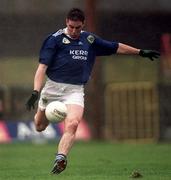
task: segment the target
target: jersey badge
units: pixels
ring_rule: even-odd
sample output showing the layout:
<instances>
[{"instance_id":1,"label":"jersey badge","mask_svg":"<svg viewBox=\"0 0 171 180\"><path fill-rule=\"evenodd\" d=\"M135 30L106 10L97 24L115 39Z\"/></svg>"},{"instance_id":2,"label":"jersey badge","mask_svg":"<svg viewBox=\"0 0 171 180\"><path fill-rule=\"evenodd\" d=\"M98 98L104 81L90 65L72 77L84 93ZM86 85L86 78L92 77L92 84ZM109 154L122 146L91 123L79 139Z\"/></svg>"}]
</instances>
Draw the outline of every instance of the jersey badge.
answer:
<instances>
[{"instance_id":1,"label":"jersey badge","mask_svg":"<svg viewBox=\"0 0 171 180\"><path fill-rule=\"evenodd\" d=\"M64 37L62 41L63 44L69 44L70 42L68 39Z\"/></svg>"},{"instance_id":2,"label":"jersey badge","mask_svg":"<svg viewBox=\"0 0 171 180\"><path fill-rule=\"evenodd\" d=\"M90 35L87 37L88 42L92 44L93 43L95 39L94 36Z\"/></svg>"}]
</instances>

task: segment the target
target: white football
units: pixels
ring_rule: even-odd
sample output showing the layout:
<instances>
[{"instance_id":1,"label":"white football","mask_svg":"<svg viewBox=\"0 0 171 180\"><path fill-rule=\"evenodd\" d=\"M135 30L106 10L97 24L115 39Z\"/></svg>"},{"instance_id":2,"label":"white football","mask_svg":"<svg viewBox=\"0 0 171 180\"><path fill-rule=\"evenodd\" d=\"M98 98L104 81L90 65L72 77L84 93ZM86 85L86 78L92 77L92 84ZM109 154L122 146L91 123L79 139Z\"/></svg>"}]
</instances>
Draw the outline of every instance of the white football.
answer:
<instances>
[{"instance_id":1,"label":"white football","mask_svg":"<svg viewBox=\"0 0 171 180\"><path fill-rule=\"evenodd\" d=\"M64 120L67 115L67 109L66 105L62 102L58 101L54 101L50 103L49 103L46 108L45 111L46 118L51 122L60 122Z\"/></svg>"}]
</instances>

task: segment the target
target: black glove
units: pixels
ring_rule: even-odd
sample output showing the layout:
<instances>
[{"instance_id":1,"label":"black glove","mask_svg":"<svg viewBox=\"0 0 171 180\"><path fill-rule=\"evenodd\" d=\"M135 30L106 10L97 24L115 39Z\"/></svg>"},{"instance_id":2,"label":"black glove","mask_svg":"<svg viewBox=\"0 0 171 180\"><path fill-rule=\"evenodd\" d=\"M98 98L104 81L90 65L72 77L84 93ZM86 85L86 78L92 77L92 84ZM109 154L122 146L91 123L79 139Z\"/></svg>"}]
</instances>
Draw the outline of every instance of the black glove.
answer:
<instances>
[{"instance_id":1,"label":"black glove","mask_svg":"<svg viewBox=\"0 0 171 180\"><path fill-rule=\"evenodd\" d=\"M39 96L39 92L36 90L34 90L31 95L31 96L26 103L26 109L30 111L32 107L34 110L35 106L35 103L37 100Z\"/></svg>"},{"instance_id":2,"label":"black glove","mask_svg":"<svg viewBox=\"0 0 171 180\"><path fill-rule=\"evenodd\" d=\"M159 58L160 54L158 51L152 50L143 50L141 49L139 53L140 56L150 58L151 62L152 61L155 59L153 58Z\"/></svg>"}]
</instances>

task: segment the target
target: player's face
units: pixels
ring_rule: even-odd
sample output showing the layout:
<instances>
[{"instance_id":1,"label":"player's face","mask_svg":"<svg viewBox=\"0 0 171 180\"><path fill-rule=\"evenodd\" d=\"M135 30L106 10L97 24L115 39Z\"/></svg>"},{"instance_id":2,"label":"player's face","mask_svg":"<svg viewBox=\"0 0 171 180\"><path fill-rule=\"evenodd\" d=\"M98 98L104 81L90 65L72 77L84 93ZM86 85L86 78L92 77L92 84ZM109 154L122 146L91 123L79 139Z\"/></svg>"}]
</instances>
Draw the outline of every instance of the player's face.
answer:
<instances>
[{"instance_id":1,"label":"player's face","mask_svg":"<svg viewBox=\"0 0 171 180\"><path fill-rule=\"evenodd\" d=\"M66 22L68 35L72 38L75 39L79 38L82 28L83 30L84 24L82 21L74 21L67 19Z\"/></svg>"}]
</instances>

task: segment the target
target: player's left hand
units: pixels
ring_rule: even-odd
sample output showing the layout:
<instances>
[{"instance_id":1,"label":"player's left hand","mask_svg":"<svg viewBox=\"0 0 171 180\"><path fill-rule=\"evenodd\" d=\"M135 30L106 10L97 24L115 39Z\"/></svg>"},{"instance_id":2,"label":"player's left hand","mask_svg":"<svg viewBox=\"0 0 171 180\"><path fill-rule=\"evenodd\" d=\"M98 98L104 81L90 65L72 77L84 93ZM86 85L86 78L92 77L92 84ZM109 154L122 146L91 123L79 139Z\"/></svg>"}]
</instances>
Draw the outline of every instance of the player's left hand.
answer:
<instances>
[{"instance_id":1,"label":"player's left hand","mask_svg":"<svg viewBox=\"0 0 171 180\"><path fill-rule=\"evenodd\" d=\"M141 49L139 53L140 56L149 58L152 62L154 59L155 58L159 58L160 56L160 52L153 50L143 50Z\"/></svg>"}]
</instances>

